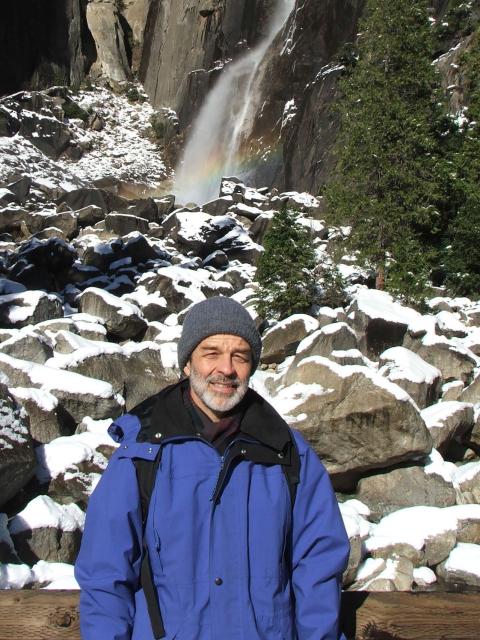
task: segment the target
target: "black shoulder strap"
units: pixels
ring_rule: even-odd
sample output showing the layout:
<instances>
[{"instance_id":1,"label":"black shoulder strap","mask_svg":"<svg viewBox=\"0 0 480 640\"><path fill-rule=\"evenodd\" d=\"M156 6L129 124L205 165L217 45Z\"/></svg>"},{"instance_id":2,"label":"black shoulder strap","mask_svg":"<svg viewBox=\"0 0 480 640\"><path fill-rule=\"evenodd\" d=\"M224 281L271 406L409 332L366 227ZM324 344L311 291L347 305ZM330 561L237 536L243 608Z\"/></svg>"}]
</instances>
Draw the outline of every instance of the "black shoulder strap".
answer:
<instances>
[{"instance_id":1,"label":"black shoulder strap","mask_svg":"<svg viewBox=\"0 0 480 640\"><path fill-rule=\"evenodd\" d=\"M290 464L282 465L282 467L287 483L290 495L292 512L294 507L298 485L300 480L300 456L293 436L291 436L290 447Z\"/></svg>"},{"instance_id":2,"label":"black shoulder strap","mask_svg":"<svg viewBox=\"0 0 480 640\"><path fill-rule=\"evenodd\" d=\"M161 457L162 448L160 446L154 461L136 458L133 461L135 465L140 497L142 516L142 526L143 548L140 580L145 596L153 633L155 640L159 640L165 637L165 631L156 589L154 583L149 556L148 548L145 542L144 535L148 514L149 506Z\"/></svg>"}]
</instances>

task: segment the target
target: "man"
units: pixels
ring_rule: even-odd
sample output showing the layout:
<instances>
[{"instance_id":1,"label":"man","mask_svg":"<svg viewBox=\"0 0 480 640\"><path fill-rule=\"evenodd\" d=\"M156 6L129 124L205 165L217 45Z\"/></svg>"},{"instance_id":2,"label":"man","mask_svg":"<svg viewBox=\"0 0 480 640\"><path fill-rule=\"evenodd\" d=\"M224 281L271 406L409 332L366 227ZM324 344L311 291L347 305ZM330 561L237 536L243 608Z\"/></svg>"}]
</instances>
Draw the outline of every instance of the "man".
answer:
<instances>
[{"instance_id":1,"label":"man","mask_svg":"<svg viewBox=\"0 0 480 640\"><path fill-rule=\"evenodd\" d=\"M179 366L186 378L143 403L137 410L116 420L109 431L120 443L90 500L82 546L76 566L76 577L82 589L80 604L82 638L86 640L150 640L156 636L172 640L337 640L341 576L348 560L349 544L328 476L314 452L298 433L292 432L273 408L247 385L260 360L261 338L248 312L231 298L210 298L194 306L186 316L178 349ZM135 461L159 459L144 534ZM145 594L149 591L141 580L142 546L146 547L159 609L160 628L148 613Z\"/></svg>"}]
</instances>

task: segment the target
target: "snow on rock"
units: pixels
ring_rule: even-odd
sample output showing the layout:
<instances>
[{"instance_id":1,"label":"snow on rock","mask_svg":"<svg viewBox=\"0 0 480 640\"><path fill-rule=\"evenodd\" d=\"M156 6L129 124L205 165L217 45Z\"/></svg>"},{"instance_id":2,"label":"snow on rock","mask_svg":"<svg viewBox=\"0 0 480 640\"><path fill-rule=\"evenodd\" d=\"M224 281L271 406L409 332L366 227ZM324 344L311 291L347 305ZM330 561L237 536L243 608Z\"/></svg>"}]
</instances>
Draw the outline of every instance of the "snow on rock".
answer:
<instances>
[{"instance_id":1,"label":"snow on rock","mask_svg":"<svg viewBox=\"0 0 480 640\"><path fill-rule=\"evenodd\" d=\"M352 324L354 329L360 337L360 347L374 354L379 354L389 347L401 345L409 324L421 317L418 312L393 300L392 296L384 291L365 289L360 289L348 310L349 314L353 314L353 320Z\"/></svg>"},{"instance_id":2,"label":"snow on rock","mask_svg":"<svg viewBox=\"0 0 480 640\"><path fill-rule=\"evenodd\" d=\"M98 316L104 321L108 332L113 336L119 339L124 339L135 338L146 329L146 323L139 308L135 305L114 295L96 287L89 287L82 292L78 299L79 307L82 312Z\"/></svg>"},{"instance_id":3,"label":"snow on rock","mask_svg":"<svg viewBox=\"0 0 480 640\"><path fill-rule=\"evenodd\" d=\"M73 564L57 562L48 562L41 560L32 567L32 581L39 585L43 585L43 588L50 589L80 589L74 577L74 568Z\"/></svg>"},{"instance_id":4,"label":"snow on rock","mask_svg":"<svg viewBox=\"0 0 480 640\"><path fill-rule=\"evenodd\" d=\"M455 584L468 585L476 587L480 587L480 544L458 543L451 552L446 560L437 567L437 574L448 584Z\"/></svg>"},{"instance_id":5,"label":"snow on rock","mask_svg":"<svg viewBox=\"0 0 480 640\"><path fill-rule=\"evenodd\" d=\"M29 566L25 564L8 564L0 564L0 589L21 589L30 583L34 581L34 578L31 570Z\"/></svg>"},{"instance_id":6,"label":"snow on rock","mask_svg":"<svg viewBox=\"0 0 480 640\"><path fill-rule=\"evenodd\" d=\"M428 567L418 567L413 570L413 581L418 587L425 588L429 587L437 581L437 578L434 572Z\"/></svg>"},{"instance_id":7,"label":"snow on rock","mask_svg":"<svg viewBox=\"0 0 480 640\"><path fill-rule=\"evenodd\" d=\"M42 291L24 291L26 292L16 293L0 296L0 318L2 327L15 327L19 328L31 324L35 324L44 320L55 318L59 318L63 316L62 304L59 298L53 294L48 294Z\"/></svg>"},{"instance_id":8,"label":"snow on rock","mask_svg":"<svg viewBox=\"0 0 480 640\"><path fill-rule=\"evenodd\" d=\"M439 450L442 455L447 453L452 441L457 440L466 432L473 427L474 421L474 414L473 405L466 403L455 401L445 401L428 407L422 410L421 414L432 437L434 447Z\"/></svg>"},{"instance_id":9,"label":"snow on rock","mask_svg":"<svg viewBox=\"0 0 480 640\"><path fill-rule=\"evenodd\" d=\"M440 311L436 316L436 325L439 333L449 338L454 337L465 338L468 332L466 325L462 322L458 313L454 313L447 311Z\"/></svg>"},{"instance_id":10,"label":"snow on rock","mask_svg":"<svg viewBox=\"0 0 480 640\"><path fill-rule=\"evenodd\" d=\"M457 542L476 543L480 540L480 504L464 504L460 505L452 506L448 508L458 520Z\"/></svg>"},{"instance_id":11,"label":"snow on rock","mask_svg":"<svg viewBox=\"0 0 480 640\"><path fill-rule=\"evenodd\" d=\"M386 559L384 568L378 573L363 583L361 589L367 591L410 591L413 583L413 574L414 568L412 563L407 557L395 557Z\"/></svg>"},{"instance_id":12,"label":"snow on rock","mask_svg":"<svg viewBox=\"0 0 480 640\"><path fill-rule=\"evenodd\" d=\"M365 366L341 366L317 355L303 359L294 358L283 375L273 383L270 389L273 394L273 404L304 433L324 461L336 487L351 486L354 474L363 474L369 469L382 468L429 453L431 449L431 438L415 405L408 394L399 387Z\"/></svg>"},{"instance_id":13,"label":"snow on rock","mask_svg":"<svg viewBox=\"0 0 480 640\"><path fill-rule=\"evenodd\" d=\"M454 514L447 509L424 506L415 506L399 510L383 518L375 528L370 538L365 542L366 550L374 557L388 558L395 553L412 561L414 566L435 565L444 560L448 555L455 545L458 522Z\"/></svg>"},{"instance_id":14,"label":"snow on rock","mask_svg":"<svg viewBox=\"0 0 480 640\"><path fill-rule=\"evenodd\" d=\"M426 457L424 471L427 475L435 474L441 476L446 482L453 483L453 479L457 469L456 465L451 462L446 462L436 448L433 448L429 455Z\"/></svg>"},{"instance_id":15,"label":"snow on rock","mask_svg":"<svg viewBox=\"0 0 480 640\"><path fill-rule=\"evenodd\" d=\"M294 353L298 345L310 334L318 328L318 322L313 318L305 314L295 314L277 323L266 332L262 338L262 352L261 361L266 364L277 363L281 362Z\"/></svg>"},{"instance_id":16,"label":"snow on rock","mask_svg":"<svg viewBox=\"0 0 480 640\"><path fill-rule=\"evenodd\" d=\"M72 563L75 559L79 549L85 516L82 510L75 504L60 505L47 496L41 495L30 501L22 511L12 518L9 525L10 533L19 557L24 562L32 565L40 559L48 561Z\"/></svg>"},{"instance_id":17,"label":"snow on rock","mask_svg":"<svg viewBox=\"0 0 480 640\"><path fill-rule=\"evenodd\" d=\"M104 126L100 131L90 130L80 130L76 132L88 150L78 161L67 159L58 161L58 165L68 172L78 176L83 182L90 183L106 176L106 175L124 182L142 184L148 187L155 187L166 175L166 170L157 146L154 141L150 141L147 136L151 130L150 119L154 111L148 101L130 102L126 95L117 95L105 89L96 88L91 91L82 91L75 95L75 100L82 108L93 110L101 120Z\"/></svg>"},{"instance_id":18,"label":"snow on rock","mask_svg":"<svg viewBox=\"0 0 480 640\"><path fill-rule=\"evenodd\" d=\"M47 496L41 495L31 500L24 509L11 519L9 526L10 535L14 536L25 531L41 528L48 528L52 527L64 531L71 532L78 529L83 530L85 515L76 504L62 505L58 504Z\"/></svg>"},{"instance_id":19,"label":"snow on rock","mask_svg":"<svg viewBox=\"0 0 480 640\"><path fill-rule=\"evenodd\" d=\"M473 461L465 464L459 467L453 477L453 483L457 491L457 501L461 504L473 503L478 504L480 503L480 461Z\"/></svg>"},{"instance_id":20,"label":"snow on rock","mask_svg":"<svg viewBox=\"0 0 480 640\"><path fill-rule=\"evenodd\" d=\"M416 354L402 346L389 348L381 354L379 361L380 366L379 374L385 376L392 382L397 384L409 394L420 408L430 405L438 399L440 392L442 376L440 371L426 362Z\"/></svg>"}]
</instances>

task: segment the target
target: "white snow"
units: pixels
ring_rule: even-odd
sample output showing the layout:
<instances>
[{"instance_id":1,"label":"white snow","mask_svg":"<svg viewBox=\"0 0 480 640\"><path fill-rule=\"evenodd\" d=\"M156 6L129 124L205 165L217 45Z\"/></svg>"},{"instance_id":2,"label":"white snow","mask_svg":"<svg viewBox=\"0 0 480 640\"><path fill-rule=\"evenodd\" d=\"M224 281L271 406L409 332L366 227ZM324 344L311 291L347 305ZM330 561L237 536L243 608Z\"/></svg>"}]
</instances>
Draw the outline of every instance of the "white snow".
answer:
<instances>
[{"instance_id":1,"label":"white snow","mask_svg":"<svg viewBox=\"0 0 480 640\"><path fill-rule=\"evenodd\" d=\"M357 571L356 578L357 581L364 581L369 579L376 574L378 575L385 568L386 564L385 560L381 558L373 559L375 558L367 558L359 567Z\"/></svg>"},{"instance_id":2,"label":"white snow","mask_svg":"<svg viewBox=\"0 0 480 640\"><path fill-rule=\"evenodd\" d=\"M399 303L394 301L391 295L383 291L367 289L362 289L358 291L355 300L358 310L370 318L382 319L388 322L408 325L421 317L421 314L414 310Z\"/></svg>"},{"instance_id":3,"label":"white snow","mask_svg":"<svg viewBox=\"0 0 480 640\"><path fill-rule=\"evenodd\" d=\"M29 387L28 388L22 387L16 387L8 389L16 399L26 401L32 401L45 412L53 412L58 406L58 399L48 391Z\"/></svg>"},{"instance_id":4,"label":"white snow","mask_svg":"<svg viewBox=\"0 0 480 640\"><path fill-rule=\"evenodd\" d=\"M56 528L66 531L73 531L77 529L83 530L85 515L83 511L75 504L61 505L52 500L49 496L41 495L30 501L26 507L19 513L12 518L9 525L9 530L12 535L25 531L40 528Z\"/></svg>"},{"instance_id":5,"label":"white snow","mask_svg":"<svg viewBox=\"0 0 480 640\"><path fill-rule=\"evenodd\" d=\"M480 545L468 543L457 543L456 547L451 552L445 563L445 570L454 572L455 571L464 572L476 576L480 579Z\"/></svg>"},{"instance_id":6,"label":"white snow","mask_svg":"<svg viewBox=\"0 0 480 640\"><path fill-rule=\"evenodd\" d=\"M435 583L437 580L435 573L428 567L418 567L413 569L413 579L416 584L421 587L426 587Z\"/></svg>"},{"instance_id":7,"label":"white snow","mask_svg":"<svg viewBox=\"0 0 480 640\"><path fill-rule=\"evenodd\" d=\"M423 471L428 475L436 474L442 477L446 481L452 483L455 474L458 468L451 462L445 461L437 449L433 448L426 460L426 464Z\"/></svg>"},{"instance_id":8,"label":"white snow","mask_svg":"<svg viewBox=\"0 0 480 640\"><path fill-rule=\"evenodd\" d=\"M35 309L42 298L47 298L50 300L55 300L59 298L52 294L47 294L42 291L31 290L25 292L9 294L0 296L0 304L10 305L7 312L8 320L13 324L24 322L33 315Z\"/></svg>"},{"instance_id":9,"label":"white snow","mask_svg":"<svg viewBox=\"0 0 480 640\"><path fill-rule=\"evenodd\" d=\"M458 467L453 477L453 483L455 487L461 489L463 484L472 480L477 477L480 478L480 461L473 461L475 462L470 462Z\"/></svg>"},{"instance_id":10,"label":"white snow","mask_svg":"<svg viewBox=\"0 0 480 640\"><path fill-rule=\"evenodd\" d=\"M390 348L383 352L380 357L380 364L383 365L379 370L379 375L386 375L392 382L403 379L407 379L415 383L424 383L429 385L433 384L435 380L441 378L441 372L435 367L427 363L419 356L413 352L403 347L399 346Z\"/></svg>"},{"instance_id":11,"label":"white snow","mask_svg":"<svg viewBox=\"0 0 480 640\"><path fill-rule=\"evenodd\" d=\"M464 412L464 410L472 407L472 405L468 403L456 401L443 401L425 408L421 411L421 415L425 422L428 429L430 430L443 428L447 420L456 414L460 414Z\"/></svg>"},{"instance_id":12,"label":"white snow","mask_svg":"<svg viewBox=\"0 0 480 640\"><path fill-rule=\"evenodd\" d=\"M122 299L115 295L97 287L89 287L84 290L80 296L80 298L89 293L93 293L102 298L107 305L114 308L118 314L126 317L135 316L143 317L141 311L137 306Z\"/></svg>"},{"instance_id":13,"label":"white snow","mask_svg":"<svg viewBox=\"0 0 480 640\"><path fill-rule=\"evenodd\" d=\"M458 523L456 517L452 512L442 508L426 506L415 506L398 510L384 517L375 528L371 537L365 542L366 548L370 551L394 544L402 543L408 544L418 550L422 549L426 541L449 531L456 531Z\"/></svg>"},{"instance_id":14,"label":"white snow","mask_svg":"<svg viewBox=\"0 0 480 640\"><path fill-rule=\"evenodd\" d=\"M30 567L24 564L0 564L0 589L22 589L27 584L31 583L33 580L33 575Z\"/></svg>"}]
</instances>

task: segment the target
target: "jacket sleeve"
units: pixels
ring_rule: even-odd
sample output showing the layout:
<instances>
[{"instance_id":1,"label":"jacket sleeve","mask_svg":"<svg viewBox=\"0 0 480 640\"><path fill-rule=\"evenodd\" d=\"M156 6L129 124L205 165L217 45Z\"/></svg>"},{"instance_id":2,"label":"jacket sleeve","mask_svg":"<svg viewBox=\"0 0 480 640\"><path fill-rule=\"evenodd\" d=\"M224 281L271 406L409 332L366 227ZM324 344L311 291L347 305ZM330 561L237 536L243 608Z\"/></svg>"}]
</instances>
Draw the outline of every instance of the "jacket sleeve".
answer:
<instances>
[{"instance_id":1,"label":"jacket sleeve","mask_svg":"<svg viewBox=\"0 0 480 640\"><path fill-rule=\"evenodd\" d=\"M292 579L296 606L296 627L298 640L338 640L345 637L339 632L339 617L342 574L346 567L348 561L350 546L336 498L326 471L313 449L295 432L301 460L300 480L293 512L292 535Z\"/></svg>"},{"instance_id":2,"label":"jacket sleeve","mask_svg":"<svg viewBox=\"0 0 480 640\"><path fill-rule=\"evenodd\" d=\"M80 601L80 625L82 640L130 640L135 612L135 592L138 588L141 557L141 545L142 529L138 487L135 468L130 458L120 456L118 450L113 456L92 495L89 502L81 548L75 567L75 576L81 588Z\"/></svg>"}]
</instances>

